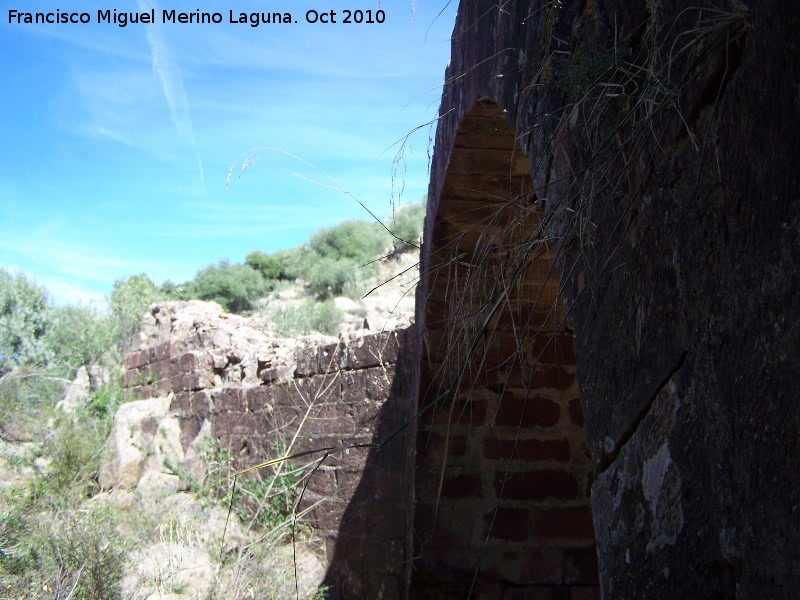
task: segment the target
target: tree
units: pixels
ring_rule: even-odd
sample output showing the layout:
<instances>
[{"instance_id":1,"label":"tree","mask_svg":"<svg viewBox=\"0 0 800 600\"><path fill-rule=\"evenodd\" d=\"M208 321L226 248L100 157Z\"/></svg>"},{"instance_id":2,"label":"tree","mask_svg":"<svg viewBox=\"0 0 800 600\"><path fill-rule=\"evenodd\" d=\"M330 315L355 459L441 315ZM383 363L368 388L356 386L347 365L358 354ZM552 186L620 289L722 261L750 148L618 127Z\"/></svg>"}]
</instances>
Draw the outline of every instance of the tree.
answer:
<instances>
[{"instance_id":1,"label":"tree","mask_svg":"<svg viewBox=\"0 0 800 600\"><path fill-rule=\"evenodd\" d=\"M283 262L278 256L261 253L260 251L254 251L247 255L245 263L261 273L262 277L268 281L270 280L285 279L284 267Z\"/></svg>"},{"instance_id":2,"label":"tree","mask_svg":"<svg viewBox=\"0 0 800 600\"><path fill-rule=\"evenodd\" d=\"M110 314L102 314L93 308L86 306L67 306L53 309L51 313L51 324L47 336L47 342L51 349L53 361L61 371L67 370L64 374L71 376L72 372L80 367L101 363L111 349L115 349L122 334Z\"/></svg>"},{"instance_id":3,"label":"tree","mask_svg":"<svg viewBox=\"0 0 800 600\"><path fill-rule=\"evenodd\" d=\"M50 310L45 289L28 280L23 274L12 275L4 269L0 269L0 374L7 372L19 365L45 365L52 356L45 338L50 326Z\"/></svg>"},{"instance_id":4,"label":"tree","mask_svg":"<svg viewBox=\"0 0 800 600\"><path fill-rule=\"evenodd\" d=\"M389 245L389 236L379 223L370 223L360 220L348 220L334 227L321 229L310 238L310 249L321 258L342 259L349 259L363 264L373 260L387 249Z\"/></svg>"},{"instance_id":5,"label":"tree","mask_svg":"<svg viewBox=\"0 0 800 600\"><path fill-rule=\"evenodd\" d=\"M255 301L267 291L267 285L260 273L250 265L244 264L230 264L228 260L221 260L217 266L212 265L200 271L193 282L187 284L189 296L198 299L216 301L227 311L241 314L251 310L255 307Z\"/></svg>"},{"instance_id":6,"label":"tree","mask_svg":"<svg viewBox=\"0 0 800 600\"><path fill-rule=\"evenodd\" d=\"M117 331L117 342L126 345L130 342L131 337L139 328L141 318L152 304L166 300L168 296L152 282L146 274L141 274L115 281L109 304L111 315L114 320L114 326ZM124 351L124 347L119 349Z\"/></svg>"},{"instance_id":7,"label":"tree","mask_svg":"<svg viewBox=\"0 0 800 600\"><path fill-rule=\"evenodd\" d=\"M404 206L395 211L385 222L386 227L397 237L393 239L393 244L396 252L400 252L417 249L422 235L425 215L426 211L426 199L421 202Z\"/></svg>"}]
</instances>

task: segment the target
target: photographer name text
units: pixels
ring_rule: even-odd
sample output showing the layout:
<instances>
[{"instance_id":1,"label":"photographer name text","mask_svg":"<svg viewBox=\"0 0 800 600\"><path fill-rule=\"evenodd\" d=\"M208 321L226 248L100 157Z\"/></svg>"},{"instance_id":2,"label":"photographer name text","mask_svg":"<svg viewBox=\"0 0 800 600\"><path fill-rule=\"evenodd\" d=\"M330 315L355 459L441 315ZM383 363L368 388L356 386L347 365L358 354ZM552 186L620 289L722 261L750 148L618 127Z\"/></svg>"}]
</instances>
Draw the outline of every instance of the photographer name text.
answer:
<instances>
[{"instance_id":1,"label":"photographer name text","mask_svg":"<svg viewBox=\"0 0 800 600\"><path fill-rule=\"evenodd\" d=\"M230 10L225 14L218 12L206 12L198 10L191 12L183 12L167 9L136 12L125 12L114 9L97 10L96 14L88 12L73 12L57 10L50 12L26 12L13 9L8 9L8 24L75 24L75 25L92 23L116 25L121 28L131 25L148 24L180 24L203 25L222 23L248 25L254 28L263 25L286 24L294 24L299 22L298 18L287 12L242 12ZM311 24L381 24L385 22L386 16L382 9L374 10L335 10L319 11L311 9L305 12L302 21Z\"/></svg>"}]
</instances>

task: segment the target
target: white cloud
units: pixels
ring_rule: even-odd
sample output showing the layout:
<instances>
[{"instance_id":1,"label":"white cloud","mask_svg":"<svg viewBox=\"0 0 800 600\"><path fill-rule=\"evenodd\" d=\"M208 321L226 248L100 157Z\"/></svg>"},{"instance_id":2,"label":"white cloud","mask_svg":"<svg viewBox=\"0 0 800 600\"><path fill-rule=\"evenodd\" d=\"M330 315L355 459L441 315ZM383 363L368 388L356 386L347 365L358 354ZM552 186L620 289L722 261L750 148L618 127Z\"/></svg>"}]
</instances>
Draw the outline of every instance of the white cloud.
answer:
<instances>
[{"instance_id":1,"label":"white cloud","mask_svg":"<svg viewBox=\"0 0 800 600\"><path fill-rule=\"evenodd\" d=\"M163 36L159 25L150 23L147 27L147 38L151 51L153 69L161 83L163 92L169 107L172 122L178 135L186 141L191 147L195 156L199 173L201 190L205 190L203 163L197 148L188 102L181 74L173 55L172 49ZM137 0L141 11L148 11L152 8L158 10L156 3L151 3L144 0Z\"/></svg>"}]
</instances>

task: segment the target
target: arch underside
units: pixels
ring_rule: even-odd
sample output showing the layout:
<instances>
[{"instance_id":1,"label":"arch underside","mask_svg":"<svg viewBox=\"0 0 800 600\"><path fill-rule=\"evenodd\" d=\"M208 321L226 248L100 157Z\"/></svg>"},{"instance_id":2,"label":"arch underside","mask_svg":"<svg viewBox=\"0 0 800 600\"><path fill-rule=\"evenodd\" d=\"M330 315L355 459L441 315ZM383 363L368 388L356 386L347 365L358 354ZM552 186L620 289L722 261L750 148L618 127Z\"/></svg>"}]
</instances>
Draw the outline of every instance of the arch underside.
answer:
<instances>
[{"instance_id":1,"label":"arch underside","mask_svg":"<svg viewBox=\"0 0 800 600\"><path fill-rule=\"evenodd\" d=\"M458 126L443 186L431 201L437 203L433 227L426 244L428 259L419 401L422 412L418 425L415 525L415 557L411 597L465 597L471 589L474 597L497 597L528 588L580 588L591 597L597 592L597 567L590 501L592 466L586 448L575 366L572 331L560 298L554 246L548 235L530 177L529 165L502 110L492 101L477 102Z\"/></svg>"}]
</instances>

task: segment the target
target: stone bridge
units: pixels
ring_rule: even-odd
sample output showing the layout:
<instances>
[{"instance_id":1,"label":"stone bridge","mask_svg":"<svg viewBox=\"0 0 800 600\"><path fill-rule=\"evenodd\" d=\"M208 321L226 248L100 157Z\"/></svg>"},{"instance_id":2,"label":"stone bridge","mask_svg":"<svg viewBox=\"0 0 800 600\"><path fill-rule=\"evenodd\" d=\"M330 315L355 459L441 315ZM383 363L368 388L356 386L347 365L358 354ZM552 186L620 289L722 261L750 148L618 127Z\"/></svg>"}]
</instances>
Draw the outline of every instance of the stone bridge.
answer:
<instances>
[{"instance_id":1,"label":"stone bridge","mask_svg":"<svg viewBox=\"0 0 800 600\"><path fill-rule=\"evenodd\" d=\"M414 328L360 341L370 354L335 345L300 350L293 370L273 379L269 365L256 366L250 387L214 391L213 410L200 388L175 397L190 429L200 413L214 416L217 437L257 460L272 443L264 434L282 420L296 423L309 395L281 396L281 389L315 389L320 427L301 448L373 442L379 446L337 454L310 479L310 499L331 498L313 513L328 541L328 583L340 598L468 598L791 597L800 586L800 269L800 17L790 0L710 1L695 4L629 0L544 3L461 1L438 121Z\"/></svg>"}]
</instances>

